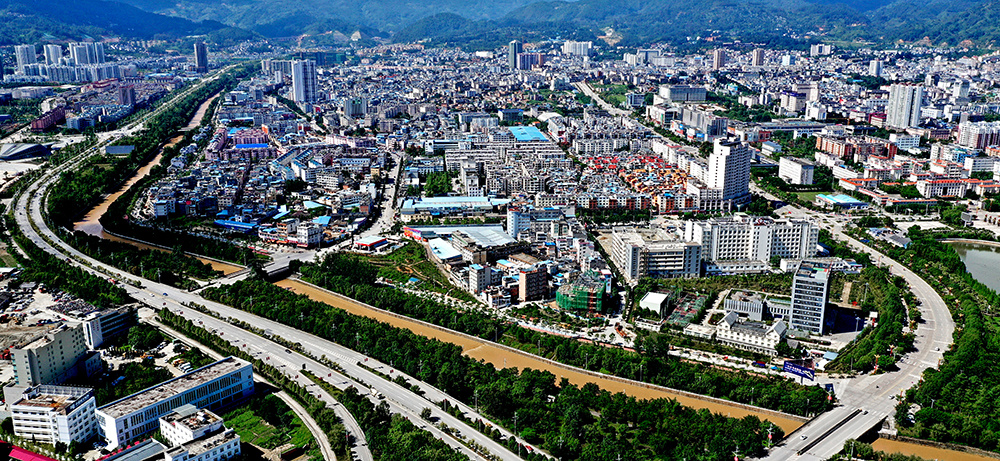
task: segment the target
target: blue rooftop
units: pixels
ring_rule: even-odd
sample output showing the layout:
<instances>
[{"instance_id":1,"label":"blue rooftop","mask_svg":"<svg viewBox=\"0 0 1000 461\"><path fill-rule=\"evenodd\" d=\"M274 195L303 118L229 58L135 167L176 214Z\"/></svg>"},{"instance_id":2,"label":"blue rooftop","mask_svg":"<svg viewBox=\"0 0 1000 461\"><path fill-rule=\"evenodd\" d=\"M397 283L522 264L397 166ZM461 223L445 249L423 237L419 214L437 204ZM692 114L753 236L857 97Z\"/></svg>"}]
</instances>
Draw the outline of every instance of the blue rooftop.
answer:
<instances>
[{"instance_id":1,"label":"blue rooftop","mask_svg":"<svg viewBox=\"0 0 1000 461\"><path fill-rule=\"evenodd\" d=\"M546 141L547 139L542 132L533 126L515 126L509 128L512 134L517 140L522 142L531 141Z\"/></svg>"}]
</instances>

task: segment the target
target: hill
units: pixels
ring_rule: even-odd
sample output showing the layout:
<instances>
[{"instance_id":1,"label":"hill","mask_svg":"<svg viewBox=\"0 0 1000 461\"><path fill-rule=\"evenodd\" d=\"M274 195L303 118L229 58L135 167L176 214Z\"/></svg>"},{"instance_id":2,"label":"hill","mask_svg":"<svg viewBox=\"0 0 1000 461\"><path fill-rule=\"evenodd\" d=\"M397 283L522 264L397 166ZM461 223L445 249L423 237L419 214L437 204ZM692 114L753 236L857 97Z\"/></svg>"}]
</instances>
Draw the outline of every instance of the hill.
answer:
<instances>
[{"instance_id":1,"label":"hill","mask_svg":"<svg viewBox=\"0 0 1000 461\"><path fill-rule=\"evenodd\" d=\"M35 43L44 37L57 39L78 40L85 36L96 37L107 34L139 39L174 38L189 35L212 34L220 39L247 36L247 33L215 21L194 22L180 17L173 17L147 12L127 4L102 0L74 0L70 2L58 0L0 0L0 44Z\"/></svg>"}]
</instances>

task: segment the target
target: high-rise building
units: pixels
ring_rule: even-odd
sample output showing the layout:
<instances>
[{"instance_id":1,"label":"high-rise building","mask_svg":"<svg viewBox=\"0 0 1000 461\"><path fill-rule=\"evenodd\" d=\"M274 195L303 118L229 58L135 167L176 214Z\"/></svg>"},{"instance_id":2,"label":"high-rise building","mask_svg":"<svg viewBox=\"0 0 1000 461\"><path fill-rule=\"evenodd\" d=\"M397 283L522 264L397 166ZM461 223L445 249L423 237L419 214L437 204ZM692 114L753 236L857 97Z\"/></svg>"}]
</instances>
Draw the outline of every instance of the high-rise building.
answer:
<instances>
[{"instance_id":1,"label":"high-rise building","mask_svg":"<svg viewBox=\"0 0 1000 461\"><path fill-rule=\"evenodd\" d=\"M757 67L764 66L764 49L758 48L753 50L752 55L751 65Z\"/></svg>"},{"instance_id":2,"label":"high-rise building","mask_svg":"<svg viewBox=\"0 0 1000 461\"><path fill-rule=\"evenodd\" d=\"M883 64L881 60L872 60L869 64L869 75L876 77L881 77L883 70Z\"/></svg>"},{"instance_id":3,"label":"high-rise building","mask_svg":"<svg viewBox=\"0 0 1000 461\"><path fill-rule=\"evenodd\" d=\"M517 56L517 70L530 70L535 67L543 66L545 62L545 56L540 53L519 53Z\"/></svg>"},{"instance_id":4,"label":"high-rise building","mask_svg":"<svg viewBox=\"0 0 1000 461\"><path fill-rule=\"evenodd\" d=\"M781 57L781 65L784 66L794 66L796 63L796 55L786 54Z\"/></svg>"},{"instance_id":5,"label":"high-rise building","mask_svg":"<svg viewBox=\"0 0 1000 461\"><path fill-rule=\"evenodd\" d=\"M749 197L750 165L751 154L746 144L742 142L725 139L716 139L713 152L709 158L709 166L706 184L712 189L722 189L722 200L727 201L731 200L738 201Z\"/></svg>"},{"instance_id":6,"label":"high-rise building","mask_svg":"<svg viewBox=\"0 0 1000 461\"><path fill-rule=\"evenodd\" d=\"M715 49L713 52L713 70L719 70L723 68L726 64L726 53L724 49Z\"/></svg>"},{"instance_id":7,"label":"high-rise building","mask_svg":"<svg viewBox=\"0 0 1000 461\"><path fill-rule=\"evenodd\" d=\"M103 44L99 43L88 42L86 43L73 43L69 45L70 56L73 64L79 66L91 64L100 64L105 62L105 56Z\"/></svg>"},{"instance_id":8,"label":"high-rise building","mask_svg":"<svg viewBox=\"0 0 1000 461\"><path fill-rule=\"evenodd\" d=\"M923 87L919 85L903 84L893 84L890 88L889 100L886 109L886 125L893 128L908 128L918 125L920 120L920 113L923 97Z\"/></svg>"},{"instance_id":9,"label":"high-rise building","mask_svg":"<svg viewBox=\"0 0 1000 461\"><path fill-rule=\"evenodd\" d=\"M43 52L45 60L45 64L50 66L55 65L59 65L61 59L63 55L62 49L60 45L44 45Z\"/></svg>"},{"instance_id":10,"label":"high-rise building","mask_svg":"<svg viewBox=\"0 0 1000 461\"><path fill-rule=\"evenodd\" d=\"M823 262L806 260L801 262L793 277L791 308L789 323L791 328L808 332L819 335L823 333L825 308L828 296L830 277L830 264Z\"/></svg>"},{"instance_id":11,"label":"high-rise building","mask_svg":"<svg viewBox=\"0 0 1000 461\"><path fill-rule=\"evenodd\" d=\"M523 52L522 43L516 40L512 40L508 46L508 64L509 68L514 69L518 69L518 61L517 56Z\"/></svg>"},{"instance_id":12,"label":"high-rise building","mask_svg":"<svg viewBox=\"0 0 1000 461\"><path fill-rule=\"evenodd\" d=\"M118 94L119 104L124 105L134 105L136 97L134 86L130 85L127 85L118 87Z\"/></svg>"},{"instance_id":13,"label":"high-rise building","mask_svg":"<svg viewBox=\"0 0 1000 461\"><path fill-rule=\"evenodd\" d=\"M612 261L631 284L644 277L663 278L692 278L701 275L702 246L697 243L682 241L670 236L660 229L632 229L615 227L612 236Z\"/></svg>"},{"instance_id":14,"label":"high-rise building","mask_svg":"<svg viewBox=\"0 0 1000 461\"><path fill-rule=\"evenodd\" d=\"M590 40L585 42L579 41L572 41L568 40L562 44L562 50L563 54L581 56L589 56L591 53L593 48L593 44Z\"/></svg>"},{"instance_id":15,"label":"high-rise building","mask_svg":"<svg viewBox=\"0 0 1000 461\"><path fill-rule=\"evenodd\" d=\"M194 45L194 50L195 72L200 73L207 73L208 67L207 46L202 42L196 42Z\"/></svg>"},{"instance_id":16,"label":"high-rise building","mask_svg":"<svg viewBox=\"0 0 1000 461\"><path fill-rule=\"evenodd\" d=\"M36 50L34 45L17 45L15 48L15 52L18 72L23 73L24 67L33 64L37 62Z\"/></svg>"},{"instance_id":17,"label":"high-rise building","mask_svg":"<svg viewBox=\"0 0 1000 461\"><path fill-rule=\"evenodd\" d=\"M57 384L79 374L82 359L87 376L94 371L89 360L85 360L88 355L83 328L79 325L72 327L62 325L39 338L19 348L11 349L11 356L14 367L15 382L17 386L31 386L41 384ZM96 367L100 367L100 359L98 355Z\"/></svg>"},{"instance_id":18,"label":"high-rise building","mask_svg":"<svg viewBox=\"0 0 1000 461\"><path fill-rule=\"evenodd\" d=\"M318 93L317 74L315 61L311 60L303 60L292 62L292 73L293 101L297 103L313 103L317 101L318 97Z\"/></svg>"},{"instance_id":19,"label":"high-rise building","mask_svg":"<svg viewBox=\"0 0 1000 461\"><path fill-rule=\"evenodd\" d=\"M832 52L832 46L827 44L813 44L810 48L810 57L823 56L830 55Z\"/></svg>"}]
</instances>

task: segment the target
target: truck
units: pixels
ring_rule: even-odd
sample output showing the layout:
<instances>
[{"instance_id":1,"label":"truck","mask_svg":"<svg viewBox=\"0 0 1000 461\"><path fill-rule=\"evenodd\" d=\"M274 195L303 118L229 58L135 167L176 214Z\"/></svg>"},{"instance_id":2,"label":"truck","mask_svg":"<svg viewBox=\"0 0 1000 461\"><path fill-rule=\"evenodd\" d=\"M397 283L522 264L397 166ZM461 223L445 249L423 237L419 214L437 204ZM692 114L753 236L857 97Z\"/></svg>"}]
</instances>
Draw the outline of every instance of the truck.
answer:
<instances>
[{"instance_id":1,"label":"truck","mask_svg":"<svg viewBox=\"0 0 1000 461\"><path fill-rule=\"evenodd\" d=\"M384 399L384 395L378 391L373 387L370 390L371 396L374 397L379 400Z\"/></svg>"}]
</instances>

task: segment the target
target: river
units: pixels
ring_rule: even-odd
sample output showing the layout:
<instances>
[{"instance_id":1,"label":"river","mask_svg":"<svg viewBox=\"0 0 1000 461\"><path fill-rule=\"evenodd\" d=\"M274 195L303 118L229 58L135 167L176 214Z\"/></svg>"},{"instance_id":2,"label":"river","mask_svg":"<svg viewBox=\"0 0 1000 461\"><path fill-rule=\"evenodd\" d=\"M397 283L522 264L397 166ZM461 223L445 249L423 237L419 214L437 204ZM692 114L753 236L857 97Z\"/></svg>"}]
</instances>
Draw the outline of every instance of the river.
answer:
<instances>
[{"instance_id":1,"label":"river","mask_svg":"<svg viewBox=\"0 0 1000 461\"><path fill-rule=\"evenodd\" d=\"M88 212L81 220L74 223L74 231L80 231L95 236L114 241L129 243L141 248L163 251L167 250L114 236L106 233L99 219L106 213L111 204L129 190L136 183L148 175L152 168L161 162L163 151L162 147L155 157L149 162L138 170L134 176L126 182L120 190L107 196L104 200ZM207 100L200 106L191 120L181 131L188 131L197 127L204 117L209 106L219 95L217 94ZM241 270L241 267L204 258L197 258L201 261L210 265L216 270L228 274ZM184 135L178 135L170 140L164 147L174 146L183 139Z\"/></svg>"},{"instance_id":2,"label":"river","mask_svg":"<svg viewBox=\"0 0 1000 461\"><path fill-rule=\"evenodd\" d=\"M977 240L946 240L945 242L954 248L965 265L968 272L977 280L995 291L1000 292L1000 271L996 271L1000 264L1000 243Z\"/></svg>"}]
</instances>

